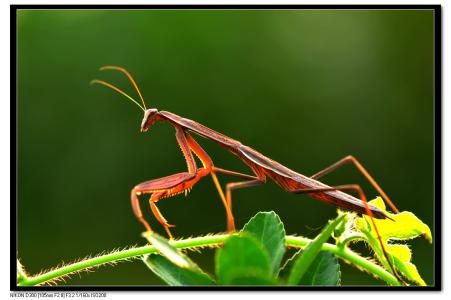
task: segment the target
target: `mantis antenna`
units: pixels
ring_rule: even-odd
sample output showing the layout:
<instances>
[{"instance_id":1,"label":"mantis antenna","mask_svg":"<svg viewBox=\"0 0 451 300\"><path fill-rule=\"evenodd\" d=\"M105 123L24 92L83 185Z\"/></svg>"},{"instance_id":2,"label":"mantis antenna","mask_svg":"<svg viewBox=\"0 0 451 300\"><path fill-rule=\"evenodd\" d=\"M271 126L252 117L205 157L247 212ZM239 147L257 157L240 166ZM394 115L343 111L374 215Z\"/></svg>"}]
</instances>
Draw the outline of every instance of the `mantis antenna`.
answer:
<instances>
[{"instance_id":1,"label":"mantis antenna","mask_svg":"<svg viewBox=\"0 0 451 300\"><path fill-rule=\"evenodd\" d=\"M146 109L146 105L143 98L138 86L133 78L129 72L125 69L121 67L115 66L104 66L100 68L101 71L106 70L115 70L124 73L129 79L132 83L136 89L139 95L143 105L144 109Z\"/></svg>"},{"instance_id":2,"label":"mantis antenna","mask_svg":"<svg viewBox=\"0 0 451 300\"><path fill-rule=\"evenodd\" d=\"M95 79L90 82L90 84L94 84L96 83L104 85L114 90L123 95L132 101L144 111L146 110L137 102L137 101L120 89L104 81Z\"/></svg>"}]
</instances>

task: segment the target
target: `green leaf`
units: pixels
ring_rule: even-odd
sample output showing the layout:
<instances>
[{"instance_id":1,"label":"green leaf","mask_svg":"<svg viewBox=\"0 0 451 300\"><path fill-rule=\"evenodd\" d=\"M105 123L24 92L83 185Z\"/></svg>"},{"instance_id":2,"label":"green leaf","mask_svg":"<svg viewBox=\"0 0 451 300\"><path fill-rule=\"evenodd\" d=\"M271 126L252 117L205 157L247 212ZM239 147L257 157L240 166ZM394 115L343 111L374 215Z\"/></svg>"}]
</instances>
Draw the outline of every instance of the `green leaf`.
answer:
<instances>
[{"instance_id":1,"label":"green leaf","mask_svg":"<svg viewBox=\"0 0 451 300\"><path fill-rule=\"evenodd\" d=\"M267 286L278 285L278 282L273 278L268 278L266 275L262 274L257 274L253 273L247 274L244 272L240 274L235 276L232 276L229 281L228 285L232 285L259 286Z\"/></svg>"},{"instance_id":2,"label":"green leaf","mask_svg":"<svg viewBox=\"0 0 451 300\"><path fill-rule=\"evenodd\" d=\"M213 279L199 268L185 268L179 267L173 263L165 257L160 255L153 254L151 255L147 255L143 260L148 267L152 271L159 277L168 284L172 286L177 286L196 285L200 286L207 285L216 285Z\"/></svg>"},{"instance_id":3,"label":"green leaf","mask_svg":"<svg viewBox=\"0 0 451 300\"><path fill-rule=\"evenodd\" d=\"M336 257L332 254L328 252L321 251L317 256L308 269L301 280L297 285L304 285L327 286L336 286L340 285L341 277L340 266Z\"/></svg>"},{"instance_id":4,"label":"green leaf","mask_svg":"<svg viewBox=\"0 0 451 300\"><path fill-rule=\"evenodd\" d=\"M340 266L337 259L334 255L329 252L321 251L315 258L310 266L305 273L303 277L299 282L298 285L315 286L339 286L341 282L341 277ZM286 278L289 274L289 272L297 258L302 254L303 250L301 249L294 254L291 258L287 260L280 273L280 277L284 277Z\"/></svg>"},{"instance_id":5,"label":"green leaf","mask_svg":"<svg viewBox=\"0 0 451 300\"><path fill-rule=\"evenodd\" d=\"M412 255L408 246L404 244L396 244L396 241L413 239L421 235L427 239L432 244L432 236L430 228L411 212L405 211L395 214L387 212L383 199L379 197L369 203L381 209L391 219L374 219L374 222L380 235L383 244L388 256L392 263L402 274L407 279L420 285L427 285L418 272L417 268L410 262ZM355 220L356 229L362 232L365 236L367 241L370 245L385 268L391 272L391 268L384 255L382 247L378 239L376 230L369 216L364 216Z\"/></svg>"},{"instance_id":6,"label":"green leaf","mask_svg":"<svg viewBox=\"0 0 451 300\"><path fill-rule=\"evenodd\" d=\"M321 249L322 244L326 242L336 228L344 218L344 215L339 215L335 220L328 224L328 226L303 250L301 255L296 259L291 270L287 283L289 285L297 285L303 278L308 269L315 259L319 253Z\"/></svg>"},{"instance_id":7,"label":"green leaf","mask_svg":"<svg viewBox=\"0 0 451 300\"><path fill-rule=\"evenodd\" d=\"M178 249L171 245L168 240L157 234L152 232L146 232L142 234L157 250L169 260L176 265L182 268L189 268L195 266L195 265L188 257L181 253Z\"/></svg>"},{"instance_id":8,"label":"green leaf","mask_svg":"<svg viewBox=\"0 0 451 300\"><path fill-rule=\"evenodd\" d=\"M285 230L282 222L275 212L271 211L272 212L259 212L245 225L242 231L252 234L260 243L268 253L271 260L271 265L273 274L277 275L282 258L285 252Z\"/></svg>"},{"instance_id":9,"label":"green leaf","mask_svg":"<svg viewBox=\"0 0 451 300\"><path fill-rule=\"evenodd\" d=\"M228 238L224 244L224 247L216 252L216 272L218 280L221 284L230 285L237 284L237 280L241 284L246 284L250 285L254 284L255 280L244 281L246 279L257 278L260 280L266 280L271 281L271 266L269 256L255 238L251 235L242 233L238 236L232 236Z\"/></svg>"},{"instance_id":10,"label":"green leaf","mask_svg":"<svg viewBox=\"0 0 451 300\"><path fill-rule=\"evenodd\" d=\"M190 259L176 248L170 244L168 240L154 233L147 232L144 235L160 253L162 255L154 254L145 256L143 261L149 268L152 271L163 280L170 285L212 285L216 283Z\"/></svg>"}]
</instances>

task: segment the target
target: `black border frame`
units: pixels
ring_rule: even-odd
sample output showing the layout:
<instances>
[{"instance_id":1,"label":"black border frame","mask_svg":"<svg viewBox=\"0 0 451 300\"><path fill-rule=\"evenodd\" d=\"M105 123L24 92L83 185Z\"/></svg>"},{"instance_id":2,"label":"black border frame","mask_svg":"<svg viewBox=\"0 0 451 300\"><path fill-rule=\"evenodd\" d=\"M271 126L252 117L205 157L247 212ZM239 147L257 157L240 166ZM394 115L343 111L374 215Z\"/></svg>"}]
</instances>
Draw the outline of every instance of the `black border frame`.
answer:
<instances>
[{"instance_id":1,"label":"black border frame","mask_svg":"<svg viewBox=\"0 0 451 300\"><path fill-rule=\"evenodd\" d=\"M11 217L10 224L10 290L18 292L29 291L55 292L84 291L265 291L375 291L442 291L442 283L442 179L442 112L441 108L442 94L442 12L441 5L223 5L108 5L20 5L12 4L10 8L10 56L11 126L10 130L11 160L11 182L10 213ZM294 286L207 286L184 286L180 287L162 286L37 286L31 287L17 286L17 265L16 261L17 245L17 173L17 118L18 114L17 101L17 12L21 9L46 9L50 10L59 9L107 9L111 10L128 9L195 9L200 10L213 9L254 10L269 9L273 10L290 9L336 9L340 10L347 9L368 9L405 10L409 9L434 10L434 132L434 169L435 173L434 192L435 218L434 222L435 252L434 261L435 265L434 280L436 285L427 287L413 286L406 287L376 286L302 287Z\"/></svg>"}]
</instances>

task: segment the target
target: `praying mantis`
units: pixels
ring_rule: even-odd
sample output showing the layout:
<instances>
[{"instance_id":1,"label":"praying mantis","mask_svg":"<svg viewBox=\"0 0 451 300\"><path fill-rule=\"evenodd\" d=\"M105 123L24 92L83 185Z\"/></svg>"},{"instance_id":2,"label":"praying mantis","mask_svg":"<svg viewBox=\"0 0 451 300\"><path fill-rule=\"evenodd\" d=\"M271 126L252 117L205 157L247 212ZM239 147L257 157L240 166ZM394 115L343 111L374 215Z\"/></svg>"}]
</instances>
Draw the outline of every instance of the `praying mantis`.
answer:
<instances>
[{"instance_id":1,"label":"praying mantis","mask_svg":"<svg viewBox=\"0 0 451 300\"><path fill-rule=\"evenodd\" d=\"M227 220L227 230L231 232L235 231L235 224L232 209L232 191L249 187L265 184L268 178L272 180L286 192L298 194L307 194L311 197L341 208L370 216L387 260L388 258L373 218L384 219L389 217L381 210L375 206L368 204L366 197L361 187L356 184L329 186L319 181L319 178L350 162L362 173L396 214L400 212L386 194L362 165L354 156L349 155L328 167L311 176L302 175L267 157L250 147L245 145L238 141L211 129L197 122L177 115L167 111L160 111L155 108L147 108L143 97L134 79L125 68L114 66L104 66L99 70L111 70L118 71L126 75L135 88L140 98L142 105L126 93L112 84L98 79L92 80L90 84L100 84L112 89L128 98L143 110L144 114L140 128L141 132L147 132L155 122L163 122L174 126L176 139L186 162L187 171L143 182L135 186L131 191L131 205L135 216L143 225L148 232L154 232L144 217L140 205L138 196L149 195L149 203L152 213L165 230L169 238L173 238L170 228L175 226L168 223L158 208L156 203L161 199L171 197L181 193L186 193L202 178L210 175L225 209ZM252 170L253 175L249 175L222 168L216 167L210 157L191 135L191 132L220 145L227 151L235 155ZM218 173L232 176L243 180L229 183L225 186L225 194L217 177ZM352 191L358 193L358 198L342 191ZM201 168L197 165L194 156L198 157L202 164Z\"/></svg>"},{"instance_id":2,"label":"praying mantis","mask_svg":"<svg viewBox=\"0 0 451 300\"><path fill-rule=\"evenodd\" d=\"M104 66L99 70L116 70L126 75L137 91L141 100L142 107L138 102L123 91L109 83L98 79L92 80L90 84L101 84L110 88L125 96L141 108L145 112L140 127L141 132L147 132L152 125L158 121L168 123L175 128L177 140L187 165L187 171L148 181L136 185L131 192L131 200L133 211L136 217L144 226L147 231L153 231L143 215L138 200L138 196L150 194L149 204L154 215L158 221L165 229L169 237L173 237L170 228L175 226L168 223L156 205L159 200L187 192L203 177L210 175L217 189L226 212L228 231L235 231L235 225L232 210L232 191L238 189L265 184L268 177L287 192L298 194L307 194L312 197L330 204L359 213L363 213L375 218L382 219L389 218L380 209L367 203L366 197L361 187L356 184L341 185L332 187L322 183L317 179L348 163L352 163L369 181L396 214L400 212L386 194L356 158L350 155L309 177L296 172L267 157L248 146L242 144L238 141L226 136L199 123L167 111L160 111L154 108L147 109L143 97L135 80L126 69L115 66ZM210 157L191 135L191 132L215 142L240 159L249 166L254 174L250 175L216 167ZM246 180L244 181L227 183L225 194L217 177L216 173L221 173ZM343 192L343 190L356 191L359 195L360 199ZM193 155L198 157L202 164L199 169Z\"/></svg>"},{"instance_id":3,"label":"praying mantis","mask_svg":"<svg viewBox=\"0 0 451 300\"><path fill-rule=\"evenodd\" d=\"M187 171L140 183L133 188L131 192L132 209L136 217L144 226L147 231L153 231L149 224L144 217L139 203L138 196L150 194L149 202L152 212L157 220L164 228L169 238L173 237L169 228L176 226L168 223L156 205L159 200L187 192L203 177L210 175L218 192L225 209L227 220L227 231L235 231L235 224L232 209L232 191L243 188L265 184L268 177L287 192L298 194L307 194L314 198L347 210L365 214L373 218L384 219L389 217L378 208L367 203L366 197L361 187L356 184L350 184L335 186L329 186L318 181L319 178L350 162L364 175L396 214L400 212L387 195L355 157L349 155L328 167L309 177L296 172L269 158L248 146L244 145L240 142L211 129L197 122L177 115L167 111L160 111L155 108L147 108L143 97L135 80L126 69L115 66L103 66L100 70L114 70L125 74L134 86L141 100L142 106L125 92L113 85L104 81L96 79L92 80L90 84L100 84L112 89L128 98L143 110L144 114L141 124L141 132L147 132L155 122L165 122L173 126L175 130L175 135L187 165ZM189 133L194 133L220 145L229 152L235 155L249 167L254 174L250 175L216 167L210 157ZM224 193L217 176L217 172L246 180L226 184L226 193ZM357 192L360 199L343 192L347 190ZM194 155L198 157L202 164L202 168L197 166Z\"/></svg>"}]
</instances>

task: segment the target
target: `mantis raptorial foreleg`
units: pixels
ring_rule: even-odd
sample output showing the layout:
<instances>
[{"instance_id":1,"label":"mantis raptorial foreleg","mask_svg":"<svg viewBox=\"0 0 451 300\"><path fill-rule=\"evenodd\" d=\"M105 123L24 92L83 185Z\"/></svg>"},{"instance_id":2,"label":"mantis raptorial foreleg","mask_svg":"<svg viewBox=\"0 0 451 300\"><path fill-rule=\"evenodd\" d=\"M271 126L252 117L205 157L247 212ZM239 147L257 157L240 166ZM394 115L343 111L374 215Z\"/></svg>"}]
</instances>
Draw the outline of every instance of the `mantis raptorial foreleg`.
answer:
<instances>
[{"instance_id":1,"label":"mantis raptorial foreleg","mask_svg":"<svg viewBox=\"0 0 451 300\"><path fill-rule=\"evenodd\" d=\"M209 170L205 168L198 168L190 150L186 137L186 133L180 128L176 126L176 138L187 164L188 172L179 173L141 183L134 187L131 193L132 206L136 217L145 227L147 231L152 231L151 227L144 218L141 210L139 204L138 196L144 194L152 194L149 200L149 204L152 212L156 218L165 229L169 237L173 238L169 228L175 226L168 223L157 207L155 203L162 198L170 197L189 190L200 178L208 174Z\"/></svg>"},{"instance_id":2,"label":"mantis raptorial foreleg","mask_svg":"<svg viewBox=\"0 0 451 300\"><path fill-rule=\"evenodd\" d=\"M161 198L163 197L165 193L163 192L159 192L161 193L155 193L150 197L149 202L150 207L153 213L156 218L165 229L170 239L173 239L173 237L169 229L169 228L174 227L176 226L174 225L168 224L168 223L165 217L163 216L158 208L155 203Z\"/></svg>"},{"instance_id":3,"label":"mantis raptorial foreleg","mask_svg":"<svg viewBox=\"0 0 451 300\"><path fill-rule=\"evenodd\" d=\"M138 196L145 194L151 194L149 201L150 206L153 213L156 218L163 226L168 233L168 237L172 237L168 228L174 225L169 225L154 203L163 198L173 196L182 192L195 183L198 179L198 173L193 173L183 172L141 183L133 188L131 194L132 205L135 215L138 219L145 227L147 231L153 231L146 220L144 218L139 205Z\"/></svg>"}]
</instances>

